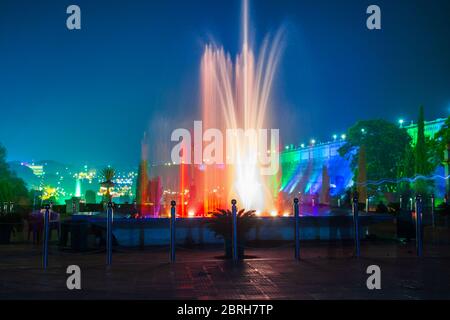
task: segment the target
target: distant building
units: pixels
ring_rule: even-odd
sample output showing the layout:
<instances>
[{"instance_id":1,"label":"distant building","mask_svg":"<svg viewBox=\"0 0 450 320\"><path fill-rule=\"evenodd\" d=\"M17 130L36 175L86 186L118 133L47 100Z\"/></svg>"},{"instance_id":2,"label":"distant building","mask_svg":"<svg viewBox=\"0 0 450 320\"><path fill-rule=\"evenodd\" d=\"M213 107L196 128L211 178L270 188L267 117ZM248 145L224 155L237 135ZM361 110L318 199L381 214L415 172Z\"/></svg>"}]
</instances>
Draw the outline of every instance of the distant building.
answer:
<instances>
[{"instance_id":1,"label":"distant building","mask_svg":"<svg viewBox=\"0 0 450 320\"><path fill-rule=\"evenodd\" d=\"M26 163L23 163L23 164L32 170L33 174L39 177L40 177L44 174L44 170L43 165L35 165L34 163L30 164Z\"/></svg>"},{"instance_id":2,"label":"distant building","mask_svg":"<svg viewBox=\"0 0 450 320\"><path fill-rule=\"evenodd\" d=\"M330 181L330 195L334 196L342 193L353 184L353 174L351 170L349 161L343 158L339 155L338 150L345 142L345 135L341 139L330 142L316 144L315 142L308 146L302 145L298 147L291 145L286 147L280 154L280 158L282 174L281 191L289 195L300 194L307 196L319 195L322 183L322 172L324 165L328 170ZM446 119L441 118L434 120L425 122L425 136L432 138L442 127ZM403 126L411 137L415 145L417 138L417 124L412 123L407 126ZM436 181L436 187L443 192L443 181ZM435 170L437 175L444 175L443 167L439 167Z\"/></svg>"},{"instance_id":3,"label":"distant building","mask_svg":"<svg viewBox=\"0 0 450 320\"><path fill-rule=\"evenodd\" d=\"M432 138L433 138L436 133L441 129L444 124L446 119L444 118L438 118L438 119L430 121L425 121L424 131L425 135L425 137ZM404 127L413 140L413 144L415 144L417 140L417 124L411 123L410 125L404 126Z\"/></svg>"},{"instance_id":4,"label":"distant building","mask_svg":"<svg viewBox=\"0 0 450 320\"><path fill-rule=\"evenodd\" d=\"M281 153L280 158L282 174L281 191L288 194L319 195L322 184L322 172L324 165L328 170L330 181L330 194L335 195L343 193L347 187L352 186L352 179L353 175L348 161L339 155L338 150L346 141L341 140L288 150Z\"/></svg>"}]
</instances>

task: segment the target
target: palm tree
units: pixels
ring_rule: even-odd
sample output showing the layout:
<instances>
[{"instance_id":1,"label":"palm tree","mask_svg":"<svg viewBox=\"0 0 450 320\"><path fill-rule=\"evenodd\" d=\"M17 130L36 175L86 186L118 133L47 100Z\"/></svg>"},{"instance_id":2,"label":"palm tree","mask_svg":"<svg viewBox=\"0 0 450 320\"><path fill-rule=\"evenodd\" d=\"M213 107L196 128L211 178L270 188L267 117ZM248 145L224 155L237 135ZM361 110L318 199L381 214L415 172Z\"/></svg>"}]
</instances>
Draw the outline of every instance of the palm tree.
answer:
<instances>
[{"instance_id":1,"label":"palm tree","mask_svg":"<svg viewBox=\"0 0 450 320\"><path fill-rule=\"evenodd\" d=\"M113 181L112 181L115 175L115 169L114 169L110 167L105 167L101 172L105 180L106 181L101 182L101 186L107 189L105 196L107 197L108 201L111 201L112 199L111 195L110 190L115 185Z\"/></svg>"},{"instance_id":2,"label":"palm tree","mask_svg":"<svg viewBox=\"0 0 450 320\"><path fill-rule=\"evenodd\" d=\"M230 259L232 252L231 240L232 236L232 212L229 210L220 209L216 212L211 212L212 218L207 220L206 224L209 229L214 232L216 237L220 236L224 239L225 251L225 256ZM257 221L255 218L255 210L246 211L243 209L237 212L237 231L238 255L241 259L244 254L244 249L245 235L256 225Z\"/></svg>"}]
</instances>

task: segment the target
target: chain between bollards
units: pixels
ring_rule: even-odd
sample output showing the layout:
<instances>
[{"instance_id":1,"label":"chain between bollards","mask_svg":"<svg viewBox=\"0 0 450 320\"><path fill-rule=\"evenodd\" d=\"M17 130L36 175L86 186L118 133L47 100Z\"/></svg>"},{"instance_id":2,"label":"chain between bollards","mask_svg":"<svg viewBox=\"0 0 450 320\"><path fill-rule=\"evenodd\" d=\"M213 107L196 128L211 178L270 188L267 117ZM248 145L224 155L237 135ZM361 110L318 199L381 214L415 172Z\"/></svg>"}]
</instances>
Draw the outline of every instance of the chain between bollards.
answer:
<instances>
[{"instance_id":1,"label":"chain between bollards","mask_svg":"<svg viewBox=\"0 0 450 320\"><path fill-rule=\"evenodd\" d=\"M416 214L415 212L416 220L416 252L418 257L422 257L423 242L422 227L422 199L421 195L417 195L416 198Z\"/></svg>"},{"instance_id":2,"label":"chain between bollards","mask_svg":"<svg viewBox=\"0 0 450 320\"><path fill-rule=\"evenodd\" d=\"M238 253L237 234L237 209L236 204L237 202L234 198L231 202L232 206L232 258L234 262L238 261Z\"/></svg>"},{"instance_id":3,"label":"chain between bollards","mask_svg":"<svg viewBox=\"0 0 450 320\"><path fill-rule=\"evenodd\" d=\"M170 226L170 260L171 262L175 262L175 258L176 258L175 254L176 236L176 209L176 202L172 200L171 203L171 207Z\"/></svg>"},{"instance_id":4,"label":"chain between bollards","mask_svg":"<svg viewBox=\"0 0 450 320\"><path fill-rule=\"evenodd\" d=\"M359 228L359 224L358 199L358 195L356 192L353 197L352 211L353 211L354 232L355 253L356 257L360 257L360 243Z\"/></svg>"},{"instance_id":5,"label":"chain between bollards","mask_svg":"<svg viewBox=\"0 0 450 320\"><path fill-rule=\"evenodd\" d=\"M299 223L299 200L298 198L294 198L294 212L295 224L295 228L294 232L295 232L294 236L295 242L295 258L296 260L300 260L300 242Z\"/></svg>"},{"instance_id":6,"label":"chain between bollards","mask_svg":"<svg viewBox=\"0 0 450 320\"><path fill-rule=\"evenodd\" d=\"M106 262L109 267L112 263L112 233L113 213L112 203L113 202L109 201L107 207L107 227L106 225L107 230L106 249L107 253Z\"/></svg>"}]
</instances>

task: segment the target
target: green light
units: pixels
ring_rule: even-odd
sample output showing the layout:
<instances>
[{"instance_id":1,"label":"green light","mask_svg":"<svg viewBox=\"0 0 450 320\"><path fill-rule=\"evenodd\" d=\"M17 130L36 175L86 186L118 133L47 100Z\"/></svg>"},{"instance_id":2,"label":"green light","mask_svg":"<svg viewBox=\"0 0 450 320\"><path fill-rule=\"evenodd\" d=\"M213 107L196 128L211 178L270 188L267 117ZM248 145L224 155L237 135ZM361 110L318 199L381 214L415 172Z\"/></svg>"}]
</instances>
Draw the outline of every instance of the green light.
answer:
<instances>
[{"instance_id":1,"label":"green light","mask_svg":"<svg viewBox=\"0 0 450 320\"><path fill-rule=\"evenodd\" d=\"M75 196L77 197L81 197L81 186L80 181L78 178L76 181L76 189Z\"/></svg>"}]
</instances>

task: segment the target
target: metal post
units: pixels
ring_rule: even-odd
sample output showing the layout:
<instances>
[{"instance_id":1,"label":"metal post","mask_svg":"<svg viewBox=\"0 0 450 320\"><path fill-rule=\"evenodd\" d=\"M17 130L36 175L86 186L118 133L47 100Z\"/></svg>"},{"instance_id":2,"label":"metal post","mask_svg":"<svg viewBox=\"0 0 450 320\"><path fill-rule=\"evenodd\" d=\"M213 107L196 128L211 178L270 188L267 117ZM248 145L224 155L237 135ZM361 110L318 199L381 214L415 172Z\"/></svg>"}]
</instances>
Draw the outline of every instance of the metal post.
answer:
<instances>
[{"instance_id":1,"label":"metal post","mask_svg":"<svg viewBox=\"0 0 450 320\"><path fill-rule=\"evenodd\" d=\"M231 202L232 206L232 255L233 261L237 261L238 259L238 253L237 234L237 209L236 204L237 202L234 198Z\"/></svg>"},{"instance_id":2,"label":"metal post","mask_svg":"<svg viewBox=\"0 0 450 320\"><path fill-rule=\"evenodd\" d=\"M299 224L299 200L298 198L294 198L294 208L295 228L295 233L294 237L295 241L295 258L296 260L300 260L300 243Z\"/></svg>"},{"instance_id":3,"label":"metal post","mask_svg":"<svg viewBox=\"0 0 450 320\"><path fill-rule=\"evenodd\" d=\"M339 197L337 201L338 205L338 208L342 207L341 206L341 200Z\"/></svg>"},{"instance_id":4,"label":"metal post","mask_svg":"<svg viewBox=\"0 0 450 320\"><path fill-rule=\"evenodd\" d=\"M170 226L170 260L171 262L175 262L175 253L176 233L176 224L175 226L176 218L176 202L172 200L171 203L171 207Z\"/></svg>"},{"instance_id":5,"label":"metal post","mask_svg":"<svg viewBox=\"0 0 450 320\"><path fill-rule=\"evenodd\" d=\"M11 202L9 204L9 213L13 213L14 208L14 204L15 203Z\"/></svg>"},{"instance_id":6,"label":"metal post","mask_svg":"<svg viewBox=\"0 0 450 320\"><path fill-rule=\"evenodd\" d=\"M422 229L422 199L420 195L417 195L416 198L416 247L417 255L418 257L422 257L423 240Z\"/></svg>"},{"instance_id":7,"label":"metal post","mask_svg":"<svg viewBox=\"0 0 450 320\"><path fill-rule=\"evenodd\" d=\"M410 210L413 211L413 198L410 198Z\"/></svg>"},{"instance_id":8,"label":"metal post","mask_svg":"<svg viewBox=\"0 0 450 320\"><path fill-rule=\"evenodd\" d=\"M355 192L353 199L353 207L352 205L353 212L354 232L355 252L356 257L360 257L360 246L359 227L359 222L358 203L358 194Z\"/></svg>"},{"instance_id":9,"label":"metal post","mask_svg":"<svg viewBox=\"0 0 450 320\"><path fill-rule=\"evenodd\" d=\"M43 256L42 260L43 268L47 270L48 262L48 251L49 231L49 217L50 205L47 204L45 207L44 222L44 228L43 233L44 231L43 238Z\"/></svg>"},{"instance_id":10,"label":"metal post","mask_svg":"<svg viewBox=\"0 0 450 320\"><path fill-rule=\"evenodd\" d=\"M401 194L400 196L399 203L400 201L399 208L401 211L402 207L403 198Z\"/></svg>"},{"instance_id":11,"label":"metal post","mask_svg":"<svg viewBox=\"0 0 450 320\"><path fill-rule=\"evenodd\" d=\"M369 212L369 198L366 198L366 209L365 207L366 210L364 211Z\"/></svg>"},{"instance_id":12,"label":"metal post","mask_svg":"<svg viewBox=\"0 0 450 320\"><path fill-rule=\"evenodd\" d=\"M136 200L134 200L133 205L134 210L133 214L137 214L138 213L137 204Z\"/></svg>"},{"instance_id":13,"label":"metal post","mask_svg":"<svg viewBox=\"0 0 450 320\"><path fill-rule=\"evenodd\" d=\"M432 223L432 227L435 228L435 196L433 193L431 196L431 213Z\"/></svg>"},{"instance_id":14,"label":"metal post","mask_svg":"<svg viewBox=\"0 0 450 320\"><path fill-rule=\"evenodd\" d=\"M112 264L112 233L113 213L112 203L113 202L109 201L107 207L107 227L106 225L107 231L106 243L107 257L106 262L108 266Z\"/></svg>"}]
</instances>

